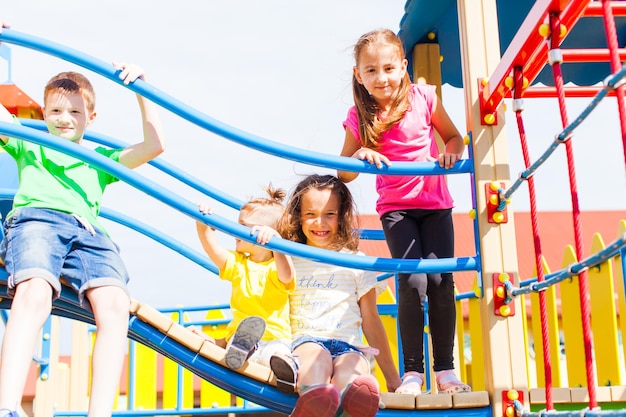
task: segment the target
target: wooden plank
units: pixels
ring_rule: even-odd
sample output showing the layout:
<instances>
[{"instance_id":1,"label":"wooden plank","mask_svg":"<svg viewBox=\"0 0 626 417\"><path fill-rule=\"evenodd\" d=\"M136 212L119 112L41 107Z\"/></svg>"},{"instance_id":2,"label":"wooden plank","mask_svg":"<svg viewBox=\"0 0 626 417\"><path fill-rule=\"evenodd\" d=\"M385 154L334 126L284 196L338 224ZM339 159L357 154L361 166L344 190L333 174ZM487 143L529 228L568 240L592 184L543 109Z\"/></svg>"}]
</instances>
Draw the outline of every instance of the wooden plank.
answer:
<instances>
[{"instance_id":1,"label":"wooden plank","mask_svg":"<svg viewBox=\"0 0 626 417\"><path fill-rule=\"evenodd\" d=\"M446 394L440 393L438 394L421 394L416 397L416 407L418 410L435 409L450 409L453 407L452 398L452 394Z\"/></svg>"},{"instance_id":2,"label":"wooden plank","mask_svg":"<svg viewBox=\"0 0 626 417\"><path fill-rule=\"evenodd\" d=\"M558 387L560 388L552 388L552 399L554 403L572 403L570 389L568 388ZM535 388L530 390L529 391L529 400L531 404L546 404L545 388Z\"/></svg>"},{"instance_id":3,"label":"wooden plank","mask_svg":"<svg viewBox=\"0 0 626 417\"><path fill-rule=\"evenodd\" d=\"M614 402L626 402L626 386L612 386L614 387L610 387L611 396L611 400Z\"/></svg>"},{"instance_id":4,"label":"wooden plank","mask_svg":"<svg viewBox=\"0 0 626 417\"><path fill-rule=\"evenodd\" d=\"M381 392L381 402L385 406L380 408L412 410L416 408L416 396L409 394L392 393L386 392Z\"/></svg>"},{"instance_id":5,"label":"wooden plank","mask_svg":"<svg viewBox=\"0 0 626 417\"><path fill-rule=\"evenodd\" d=\"M484 391L472 391L474 392L461 393L457 393L452 395L453 408L459 409L462 408L475 408L488 406L490 404L489 400L489 396L488 392Z\"/></svg>"},{"instance_id":6,"label":"wooden plank","mask_svg":"<svg viewBox=\"0 0 626 417\"><path fill-rule=\"evenodd\" d=\"M168 330L169 330L173 323L172 319L161 313L161 312L146 304L141 304L135 314L138 318L147 323L151 325L166 335Z\"/></svg>"},{"instance_id":7,"label":"wooden plank","mask_svg":"<svg viewBox=\"0 0 626 417\"><path fill-rule=\"evenodd\" d=\"M238 370L235 371L262 382L268 382L275 386L275 378L270 368L254 362L246 361L242 367ZM199 351L200 355L204 357L220 364L226 368L225 356L226 350L210 342L205 341Z\"/></svg>"},{"instance_id":8,"label":"wooden plank","mask_svg":"<svg viewBox=\"0 0 626 417\"><path fill-rule=\"evenodd\" d=\"M471 151L474 167L474 183L478 233L477 239L481 252L490 254L481 258L481 267L484 284L484 291L480 300L483 351L477 354L484 357L485 390L490 391L494 416L503 416L502 392L513 388L525 390L528 384L523 358L524 353L522 319L519 315L504 317L495 315L493 304L493 274L508 273L519 281L515 231L512 208L508 206L509 222L500 224L490 223L487 214L486 185L493 181L501 182L507 188L511 177L508 142L503 124L485 127L480 114L480 94L478 80L493 72L501 60L500 54L496 0L460 0L458 6L459 28L466 116L466 131L471 133ZM498 117L504 117L504 106L498 106ZM513 302L519 312L519 299Z\"/></svg>"},{"instance_id":9,"label":"wooden plank","mask_svg":"<svg viewBox=\"0 0 626 417\"><path fill-rule=\"evenodd\" d=\"M171 326L167 333L168 336L175 340L194 352L199 352L205 340L203 337L197 334L185 327L175 322Z\"/></svg>"},{"instance_id":10,"label":"wooden plank","mask_svg":"<svg viewBox=\"0 0 626 417\"><path fill-rule=\"evenodd\" d=\"M134 299L131 299L131 303L129 309L129 313L134 316L139 309L141 305L141 304L138 300Z\"/></svg>"},{"instance_id":11,"label":"wooden plank","mask_svg":"<svg viewBox=\"0 0 626 417\"><path fill-rule=\"evenodd\" d=\"M587 388L582 388L570 388L571 402L574 403L589 403L589 397ZM603 387L596 387L596 398L597 402L611 402L611 387L601 386Z\"/></svg>"}]
</instances>

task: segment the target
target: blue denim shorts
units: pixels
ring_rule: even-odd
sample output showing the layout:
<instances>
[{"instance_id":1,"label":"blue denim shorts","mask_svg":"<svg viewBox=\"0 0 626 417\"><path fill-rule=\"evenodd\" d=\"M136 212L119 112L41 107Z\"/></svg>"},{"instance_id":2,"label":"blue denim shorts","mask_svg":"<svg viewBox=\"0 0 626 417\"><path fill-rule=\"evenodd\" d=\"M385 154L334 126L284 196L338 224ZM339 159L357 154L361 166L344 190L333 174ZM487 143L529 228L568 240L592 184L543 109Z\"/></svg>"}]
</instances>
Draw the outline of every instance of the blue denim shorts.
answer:
<instances>
[{"instance_id":1,"label":"blue denim shorts","mask_svg":"<svg viewBox=\"0 0 626 417\"><path fill-rule=\"evenodd\" d=\"M107 235L97 229L93 235L72 215L54 210L37 208L18 208L4 223L5 238L0 243L0 258L4 260L9 279L8 284L9 294L12 294L19 283L36 277L46 280L54 289L54 298L58 298L61 290L61 282L72 287L78 293L81 304L88 289L104 286L118 286L128 294L127 283L129 279L127 271L119 253L119 248Z\"/></svg>"},{"instance_id":2,"label":"blue denim shorts","mask_svg":"<svg viewBox=\"0 0 626 417\"><path fill-rule=\"evenodd\" d=\"M363 356L368 361L367 355L358 348L346 342L336 339L327 339L317 338L307 335L303 335L292 342L292 352L301 345L307 343L316 343L330 353L332 360L344 354L351 353L357 353Z\"/></svg>"}]
</instances>

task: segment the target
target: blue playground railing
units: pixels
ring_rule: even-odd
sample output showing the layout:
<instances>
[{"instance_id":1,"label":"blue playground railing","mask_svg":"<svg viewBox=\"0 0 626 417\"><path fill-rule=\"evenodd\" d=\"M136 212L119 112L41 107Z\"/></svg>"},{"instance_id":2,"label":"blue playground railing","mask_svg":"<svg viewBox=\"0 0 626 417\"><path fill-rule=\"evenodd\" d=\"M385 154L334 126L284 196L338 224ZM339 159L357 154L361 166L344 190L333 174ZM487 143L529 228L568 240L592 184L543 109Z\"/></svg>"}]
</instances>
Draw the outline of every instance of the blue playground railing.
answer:
<instances>
[{"instance_id":1,"label":"blue playground railing","mask_svg":"<svg viewBox=\"0 0 626 417\"><path fill-rule=\"evenodd\" d=\"M36 50L88 69L152 101L195 125L242 145L270 155L314 166L372 174L381 172L390 175L418 175L473 174L472 159L459 161L452 169L445 170L435 163L396 163L391 167L378 168L364 161L302 149L269 140L243 131L216 120L190 107L139 79L129 85L124 85L119 79L113 66L72 49L6 28L0 35L0 41ZM238 239L254 242L256 236L251 236L248 228L216 214L205 216L198 211L196 204L141 175L91 150L44 133L45 126L41 121L22 120L23 126L7 123L0 123L1 134L26 140L68 154L100 168L155 199L191 218L204 223ZM278 392L274 388L240 375L195 354L159 332L134 316L129 324L129 337L153 349L229 392L275 410L288 413L296 398ZM463 271L477 271L480 277L478 256L443 259L395 259L345 254L312 247L273 237L266 247L273 250L322 262L384 273L380 280L399 272L437 273ZM178 241L136 220L109 209L102 209L101 216L131 228L178 252L190 260L215 273L217 269L204 254L200 254ZM199 180L157 157L150 164L190 187L235 209L240 208L243 202ZM93 316L79 305L70 293L55 302L55 314L93 324ZM89 131L85 138L109 147L125 146L121 141ZM361 238L379 240L384 238L381 230L361 230ZM413 415L417 411L381 410L379 415ZM486 416L492 413L488 410L464 410L457 412L466 415ZM155 410L116 412L116 415L153 415ZM381 314L396 314L395 306L380 306ZM14 190L0 189L0 198L10 198ZM184 410L184 414L210 414L209 410ZM0 308L7 308L10 301L4 298L0 301ZM0 281L6 282L6 272L0 268ZM240 407L229 411L220 407L219 412L241 412ZM63 413L63 415L84 415L84 413ZM159 414L168 415L169 411L159 410ZM173 410L173 414L180 414L181 410ZM457 414L456 410L450 410L450 414Z\"/></svg>"}]
</instances>

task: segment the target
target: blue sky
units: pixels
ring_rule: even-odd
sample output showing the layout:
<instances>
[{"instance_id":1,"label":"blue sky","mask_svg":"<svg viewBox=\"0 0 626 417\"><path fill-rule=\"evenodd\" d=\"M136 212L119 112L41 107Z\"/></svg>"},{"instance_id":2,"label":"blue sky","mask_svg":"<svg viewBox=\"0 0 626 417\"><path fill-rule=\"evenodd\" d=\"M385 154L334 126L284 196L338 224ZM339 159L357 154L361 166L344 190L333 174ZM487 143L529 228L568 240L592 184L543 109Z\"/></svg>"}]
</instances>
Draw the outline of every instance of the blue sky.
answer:
<instances>
[{"instance_id":1,"label":"blue sky","mask_svg":"<svg viewBox=\"0 0 626 417\"><path fill-rule=\"evenodd\" d=\"M338 154L343 141L342 121L351 103L352 46L362 33L382 26L397 31L406 0L355 0L306 2L286 0L205 1L191 0L183 3L160 0L108 1L59 0L33 0L11 3L2 16L16 30L57 42L105 61L135 62L145 68L148 82L169 95L222 122L271 140L315 151ZM269 182L289 190L303 175L325 171L260 154L195 127L165 110L161 111L168 147L162 158L241 200L261 194ZM130 291L137 299L157 307L228 302L229 286L206 271L134 232L107 222L108 230L121 248L131 275ZM597 209L625 210L626 200L623 156L615 100L609 97L575 135L574 141L581 207L586 210ZM38 101L46 81L58 72L70 69L86 72L96 87L98 118L91 129L131 143L141 139L140 116L133 93L97 76L52 57L16 46L13 50L12 81ZM121 184L108 188L104 205L138 218L200 251L193 221L129 187ZM539 210L570 210L570 202L564 149L559 149L536 175ZM561 128L556 100L527 100L524 114L533 162L547 147ZM350 185L362 213L374 213L375 194L373 177L362 175ZM462 91L445 86L442 100L461 131L466 131ZM513 178L524 168L513 115L509 109L506 120ZM468 176L454 176L449 179L458 211L468 211L471 206ZM194 202L207 199L159 174L148 166L137 170ZM512 209L528 211L528 198L525 185L513 198ZM590 99L569 100L570 121L574 119ZM234 220L237 213L216 203L215 211ZM224 246L232 245L232 238L223 237Z\"/></svg>"}]
</instances>

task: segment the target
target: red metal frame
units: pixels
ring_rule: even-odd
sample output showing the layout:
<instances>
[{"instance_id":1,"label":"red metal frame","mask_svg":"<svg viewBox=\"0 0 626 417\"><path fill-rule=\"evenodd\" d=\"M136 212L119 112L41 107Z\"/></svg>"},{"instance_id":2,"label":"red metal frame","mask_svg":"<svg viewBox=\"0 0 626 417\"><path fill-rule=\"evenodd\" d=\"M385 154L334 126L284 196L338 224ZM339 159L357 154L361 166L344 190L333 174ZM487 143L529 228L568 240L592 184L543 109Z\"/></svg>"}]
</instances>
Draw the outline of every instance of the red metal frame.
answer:
<instances>
[{"instance_id":1,"label":"red metal frame","mask_svg":"<svg viewBox=\"0 0 626 417\"><path fill-rule=\"evenodd\" d=\"M602 88L601 86L579 87L578 86L574 87L566 86L564 89L565 97L572 98L588 98L595 97ZM530 87L524 90L523 98L556 98L557 96L555 87ZM610 90L607 95L610 96L615 96L615 90ZM510 91L506 94L506 98L512 98L512 92Z\"/></svg>"},{"instance_id":2,"label":"red metal frame","mask_svg":"<svg viewBox=\"0 0 626 417\"><path fill-rule=\"evenodd\" d=\"M548 48L545 38L539 34L539 27L546 22L549 14L558 13L562 24L571 29L588 7L591 0L537 0L505 52L500 62L486 83L480 83L480 90L481 120L484 120L486 115L495 113L497 108L511 90L505 85L506 78L510 76L514 67L521 67L525 78L531 83L546 64Z\"/></svg>"},{"instance_id":3,"label":"red metal frame","mask_svg":"<svg viewBox=\"0 0 626 417\"><path fill-rule=\"evenodd\" d=\"M584 13L584 16L591 17L599 17L603 16L602 6L602 2L598 1L590 3ZM626 4L622 1L611 1L611 6L614 16L626 16Z\"/></svg>"},{"instance_id":4,"label":"red metal frame","mask_svg":"<svg viewBox=\"0 0 626 417\"><path fill-rule=\"evenodd\" d=\"M597 49L561 49L564 62L610 62L610 53L609 49L603 48L599 48ZM618 50L620 61L626 61L626 50L622 49Z\"/></svg>"}]
</instances>

